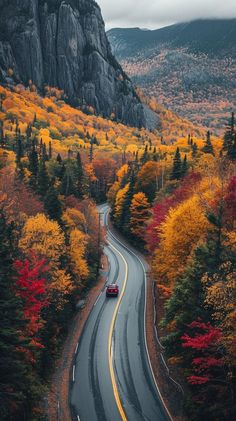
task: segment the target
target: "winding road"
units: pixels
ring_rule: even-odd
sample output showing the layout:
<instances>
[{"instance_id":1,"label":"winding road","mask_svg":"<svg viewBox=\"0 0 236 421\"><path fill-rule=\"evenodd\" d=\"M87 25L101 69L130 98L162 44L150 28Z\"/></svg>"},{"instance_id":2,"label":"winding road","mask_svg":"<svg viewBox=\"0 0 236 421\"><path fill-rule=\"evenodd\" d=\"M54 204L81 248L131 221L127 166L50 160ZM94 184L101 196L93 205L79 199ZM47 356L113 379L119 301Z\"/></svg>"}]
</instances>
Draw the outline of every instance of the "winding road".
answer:
<instances>
[{"instance_id":1,"label":"winding road","mask_svg":"<svg viewBox=\"0 0 236 421\"><path fill-rule=\"evenodd\" d=\"M108 257L110 265L107 283L118 283L120 292L119 298L106 298L105 289L100 294L87 321L75 353L72 377L72 385L70 399L73 420L80 421L168 421L170 417L159 393L153 374L147 349L145 330L146 282L146 277L144 264L137 255L125 245L123 245L108 228L107 233L107 244L103 250ZM108 207L104 205L98 209L102 218L102 224L107 225Z\"/></svg>"}]
</instances>

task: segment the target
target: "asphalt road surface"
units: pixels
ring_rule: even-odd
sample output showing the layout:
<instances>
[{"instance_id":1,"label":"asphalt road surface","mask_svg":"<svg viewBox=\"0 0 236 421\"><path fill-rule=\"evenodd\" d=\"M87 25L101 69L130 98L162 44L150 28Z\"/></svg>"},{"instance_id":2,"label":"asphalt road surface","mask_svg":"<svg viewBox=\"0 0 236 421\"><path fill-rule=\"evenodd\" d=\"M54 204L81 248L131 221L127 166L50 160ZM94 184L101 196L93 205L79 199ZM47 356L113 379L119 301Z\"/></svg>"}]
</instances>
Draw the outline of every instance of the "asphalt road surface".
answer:
<instances>
[{"instance_id":1,"label":"asphalt road surface","mask_svg":"<svg viewBox=\"0 0 236 421\"><path fill-rule=\"evenodd\" d=\"M135 254L118 240L112 232L108 230L107 239L109 244L103 249L109 260L110 266L107 283L118 283L120 292L118 298L110 297L106 299L105 288L100 294L87 321L77 348L73 367L71 392L70 396L73 419L77 421L142 421L166 421L170 419L166 409L157 389L150 364L147 349L144 323L145 299L145 270L143 264ZM99 209L103 225L107 223L108 206L103 205Z\"/></svg>"}]
</instances>

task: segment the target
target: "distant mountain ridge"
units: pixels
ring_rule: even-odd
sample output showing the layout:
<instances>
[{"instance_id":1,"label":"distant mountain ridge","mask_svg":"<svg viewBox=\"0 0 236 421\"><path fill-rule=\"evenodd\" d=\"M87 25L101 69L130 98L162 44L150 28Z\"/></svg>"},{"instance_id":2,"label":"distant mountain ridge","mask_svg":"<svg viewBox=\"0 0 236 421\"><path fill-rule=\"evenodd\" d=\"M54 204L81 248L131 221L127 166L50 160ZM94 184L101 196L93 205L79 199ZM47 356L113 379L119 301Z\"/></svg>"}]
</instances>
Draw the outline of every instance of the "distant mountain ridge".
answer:
<instances>
[{"instance_id":1,"label":"distant mountain ridge","mask_svg":"<svg viewBox=\"0 0 236 421\"><path fill-rule=\"evenodd\" d=\"M230 53L236 53L236 19L219 20L215 19L199 20L189 22L176 24L155 30L143 30L139 28L115 28L108 31L107 35L112 47L112 51L118 59L135 56L143 53L147 56L150 51L164 45L177 48L185 47L191 51L198 53L227 55Z\"/></svg>"},{"instance_id":2,"label":"distant mountain ridge","mask_svg":"<svg viewBox=\"0 0 236 421\"><path fill-rule=\"evenodd\" d=\"M105 33L104 23L99 6L94 0L0 0L0 83L22 83L26 85L31 81L42 93L46 85L59 88L64 91L71 105L93 107L96 113L108 118L112 115L116 120L132 126L154 128L157 124L158 117L142 104L136 93L132 84L112 54L110 46Z\"/></svg>"},{"instance_id":3,"label":"distant mountain ridge","mask_svg":"<svg viewBox=\"0 0 236 421\"><path fill-rule=\"evenodd\" d=\"M156 100L166 108L189 120L195 125L200 125L211 128L216 134L221 134L231 112L236 110L236 18L227 20L200 20L172 25L161 29L144 31L138 28L124 29L111 29L107 34L114 54L134 83L141 86L147 96L154 96Z\"/></svg>"}]
</instances>

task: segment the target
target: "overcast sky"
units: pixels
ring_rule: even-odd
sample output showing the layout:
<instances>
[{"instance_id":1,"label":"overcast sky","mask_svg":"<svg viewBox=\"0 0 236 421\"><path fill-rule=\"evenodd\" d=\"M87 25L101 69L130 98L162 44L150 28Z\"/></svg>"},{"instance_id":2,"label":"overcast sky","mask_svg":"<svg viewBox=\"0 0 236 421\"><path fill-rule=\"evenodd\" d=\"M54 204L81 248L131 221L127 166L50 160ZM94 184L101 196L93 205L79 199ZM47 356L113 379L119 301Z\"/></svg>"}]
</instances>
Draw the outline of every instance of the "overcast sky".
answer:
<instances>
[{"instance_id":1,"label":"overcast sky","mask_svg":"<svg viewBox=\"0 0 236 421\"><path fill-rule=\"evenodd\" d=\"M101 7L104 20L106 24L106 29L117 27L128 27L157 28L178 22L182 22L200 18L225 18L236 17L236 0L97 0L97 2Z\"/></svg>"}]
</instances>

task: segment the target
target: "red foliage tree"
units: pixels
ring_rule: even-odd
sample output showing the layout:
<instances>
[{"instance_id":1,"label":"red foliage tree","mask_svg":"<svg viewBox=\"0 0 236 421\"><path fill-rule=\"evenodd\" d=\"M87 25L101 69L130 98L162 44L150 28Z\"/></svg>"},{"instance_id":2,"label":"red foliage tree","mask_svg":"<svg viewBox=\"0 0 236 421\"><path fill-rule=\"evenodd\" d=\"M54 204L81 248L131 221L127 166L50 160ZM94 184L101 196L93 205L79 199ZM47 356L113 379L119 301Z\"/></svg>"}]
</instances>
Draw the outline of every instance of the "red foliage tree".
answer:
<instances>
[{"instance_id":1,"label":"red foliage tree","mask_svg":"<svg viewBox=\"0 0 236 421\"><path fill-rule=\"evenodd\" d=\"M236 176L233 176L230 181L227 189L227 193L225 197L225 210L226 218L232 221L232 219L235 220L236 218Z\"/></svg>"},{"instance_id":2,"label":"red foliage tree","mask_svg":"<svg viewBox=\"0 0 236 421\"><path fill-rule=\"evenodd\" d=\"M34 348L43 348L43 346L40 342L38 335L44 324L41 315L42 309L46 307L48 304L46 296L46 280L43 274L47 273L47 266L45 266L45 260L38 260L36 256L32 256L32 261L27 260L21 261L17 259L14 263L14 267L17 272L15 286L16 284L16 295L20 297L23 303L23 314L25 319L28 323L26 325L25 331L20 333L22 336L30 339L30 345ZM33 352L29 354L29 359L33 362L35 361Z\"/></svg>"},{"instance_id":3,"label":"red foliage tree","mask_svg":"<svg viewBox=\"0 0 236 421\"><path fill-rule=\"evenodd\" d=\"M193 385L199 385L204 384L212 380L216 380L216 376L219 374L216 368L222 367L224 361L221 354L219 354L218 348L222 334L219 328L214 327L210 323L206 323L199 321L195 321L190 324L187 327L195 331L193 336L187 335L189 334L184 334L181 338L183 342L182 344L183 348L189 348L195 353L200 354L192 359L192 366L194 374L187 377L188 382Z\"/></svg>"}]
</instances>

